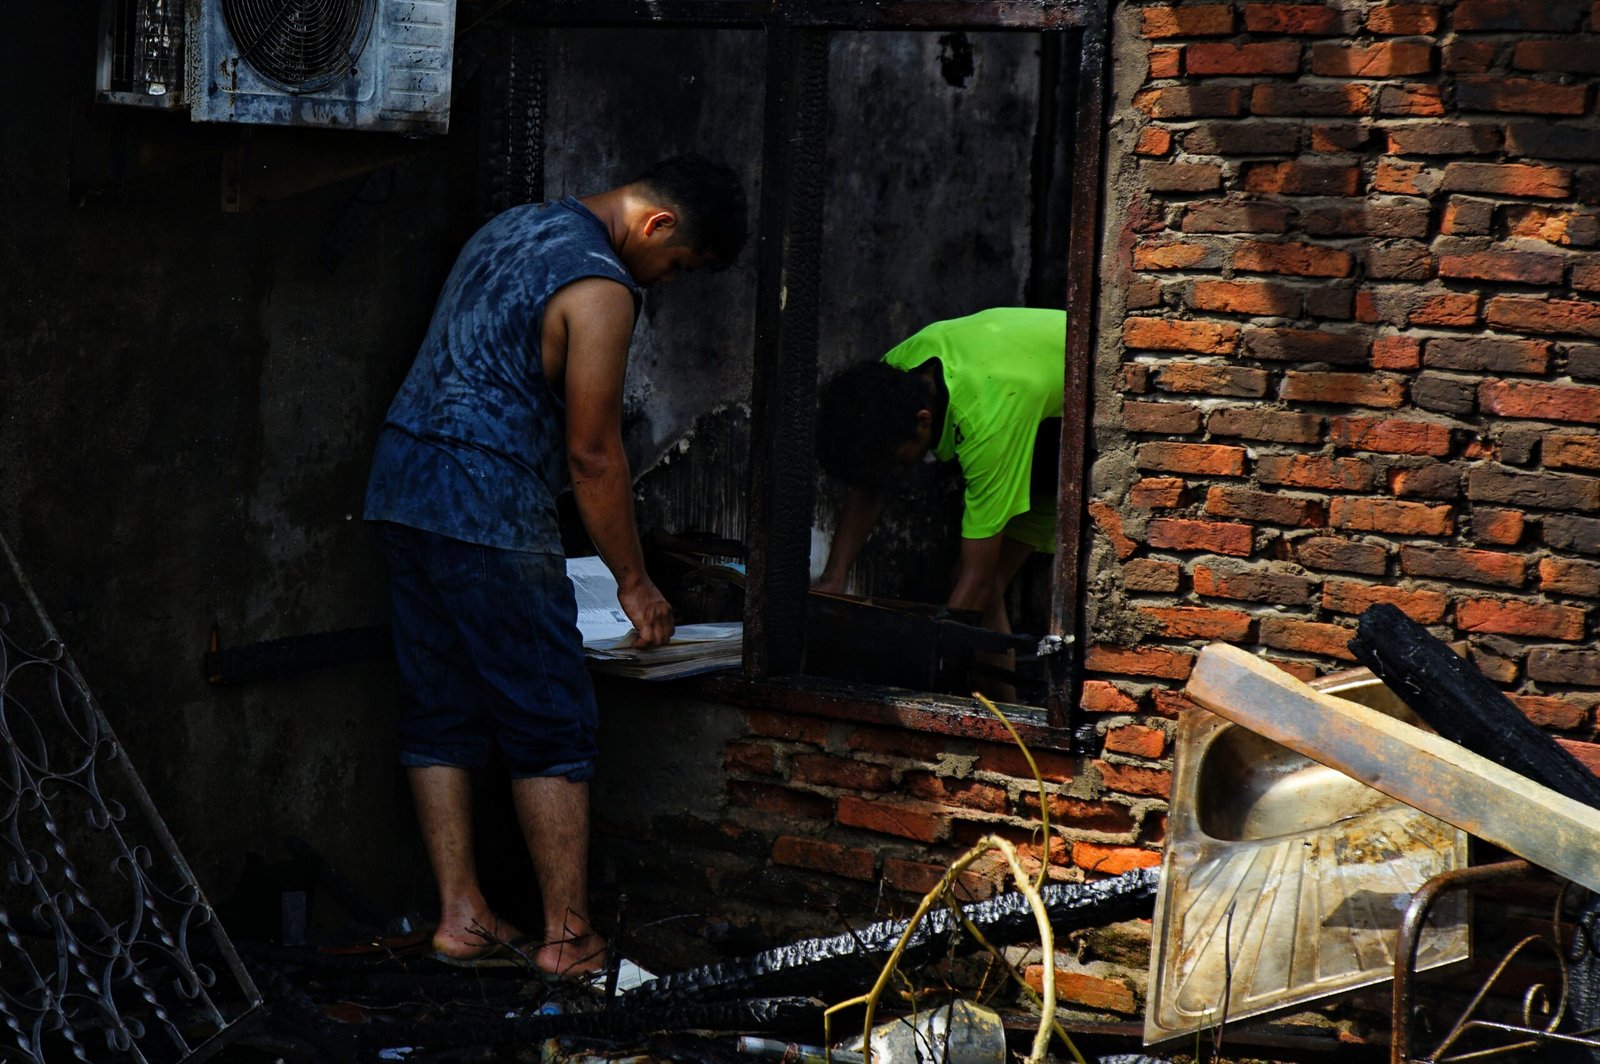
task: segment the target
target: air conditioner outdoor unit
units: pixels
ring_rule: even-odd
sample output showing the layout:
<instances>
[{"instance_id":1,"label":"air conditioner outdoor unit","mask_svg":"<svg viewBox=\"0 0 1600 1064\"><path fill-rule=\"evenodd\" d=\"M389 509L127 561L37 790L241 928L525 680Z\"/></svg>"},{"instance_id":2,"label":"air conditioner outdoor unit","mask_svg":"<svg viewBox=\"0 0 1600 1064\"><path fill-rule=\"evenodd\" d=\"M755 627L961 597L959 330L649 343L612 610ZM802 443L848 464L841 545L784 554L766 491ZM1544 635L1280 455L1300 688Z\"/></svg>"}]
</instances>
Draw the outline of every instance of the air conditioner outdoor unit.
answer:
<instances>
[{"instance_id":1,"label":"air conditioner outdoor unit","mask_svg":"<svg viewBox=\"0 0 1600 1064\"><path fill-rule=\"evenodd\" d=\"M103 45L101 98L113 101L187 105L193 121L431 133L444 133L448 127L456 0L110 0ZM140 58L157 46L178 49L182 73L181 85L151 78ZM107 92L106 73L118 68L107 52L131 52L129 85ZM172 32L175 11L182 15L181 32ZM158 90L151 99L149 84Z\"/></svg>"}]
</instances>

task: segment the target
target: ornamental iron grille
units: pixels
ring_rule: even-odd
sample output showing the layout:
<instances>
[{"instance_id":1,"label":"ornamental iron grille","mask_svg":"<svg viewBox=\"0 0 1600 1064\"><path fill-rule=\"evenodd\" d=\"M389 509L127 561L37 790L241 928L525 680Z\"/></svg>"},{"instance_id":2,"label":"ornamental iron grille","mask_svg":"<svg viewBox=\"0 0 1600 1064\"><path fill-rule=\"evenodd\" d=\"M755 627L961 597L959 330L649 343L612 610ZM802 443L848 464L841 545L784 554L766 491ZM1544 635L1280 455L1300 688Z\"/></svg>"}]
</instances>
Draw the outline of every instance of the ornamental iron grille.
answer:
<instances>
[{"instance_id":1,"label":"ornamental iron grille","mask_svg":"<svg viewBox=\"0 0 1600 1064\"><path fill-rule=\"evenodd\" d=\"M69 1060L169 1064L208 1057L262 1000L104 716L37 600L7 543L0 541L0 740L0 1023L0 1060L57 1064ZM5 604L26 604L13 613Z\"/></svg>"}]
</instances>

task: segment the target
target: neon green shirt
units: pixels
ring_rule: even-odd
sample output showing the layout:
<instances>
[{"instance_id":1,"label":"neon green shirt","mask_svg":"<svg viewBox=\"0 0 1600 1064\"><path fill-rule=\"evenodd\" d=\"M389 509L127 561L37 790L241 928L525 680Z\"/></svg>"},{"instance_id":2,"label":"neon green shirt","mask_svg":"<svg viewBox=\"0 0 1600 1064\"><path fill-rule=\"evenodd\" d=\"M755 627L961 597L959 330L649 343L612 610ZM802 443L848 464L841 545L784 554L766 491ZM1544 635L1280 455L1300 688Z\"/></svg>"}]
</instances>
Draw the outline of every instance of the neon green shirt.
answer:
<instances>
[{"instance_id":1,"label":"neon green shirt","mask_svg":"<svg viewBox=\"0 0 1600 1064\"><path fill-rule=\"evenodd\" d=\"M899 369L911 371L932 358L939 358L950 400L940 436L931 451L941 460L957 459L965 479L962 538L983 539L1000 532L1045 552L1054 550L1054 498L1030 508L1030 478L1035 441L1041 420L1063 416L1066 312L1057 309L995 308L965 317L933 323L890 350L882 360Z\"/></svg>"}]
</instances>

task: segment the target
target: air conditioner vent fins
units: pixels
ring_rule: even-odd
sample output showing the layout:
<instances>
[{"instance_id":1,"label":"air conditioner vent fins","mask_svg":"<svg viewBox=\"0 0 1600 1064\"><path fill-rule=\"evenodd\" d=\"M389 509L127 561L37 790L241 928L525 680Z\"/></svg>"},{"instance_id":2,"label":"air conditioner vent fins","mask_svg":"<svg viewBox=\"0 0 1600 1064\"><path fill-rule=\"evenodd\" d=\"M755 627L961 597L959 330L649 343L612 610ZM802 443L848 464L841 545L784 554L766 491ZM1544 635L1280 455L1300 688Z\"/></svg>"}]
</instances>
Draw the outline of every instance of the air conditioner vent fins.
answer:
<instances>
[{"instance_id":1,"label":"air conditioner vent fins","mask_svg":"<svg viewBox=\"0 0 1600 1064\"><path fill-rule=\"evenodd\" d=\"M239 56L258 73L292 92L313 92L355 73L355 65L372 27L372 0L221 0L221 11L228 30L239 49Z\"/></svg>"}]
</instances>

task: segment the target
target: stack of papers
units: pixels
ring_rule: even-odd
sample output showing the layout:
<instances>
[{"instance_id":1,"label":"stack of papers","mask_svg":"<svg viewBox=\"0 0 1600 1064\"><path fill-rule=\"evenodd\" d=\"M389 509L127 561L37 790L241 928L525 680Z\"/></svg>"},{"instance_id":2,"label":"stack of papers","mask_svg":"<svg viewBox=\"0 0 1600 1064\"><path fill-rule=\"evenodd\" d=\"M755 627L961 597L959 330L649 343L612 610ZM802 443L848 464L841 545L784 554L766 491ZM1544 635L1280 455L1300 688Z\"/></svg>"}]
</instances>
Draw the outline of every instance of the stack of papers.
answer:
<instances>
[{"instance_id":1,"label":"stack of papers","mask_svg":"<svg viewBox=\"0 0 1600 1064\"><path fill-rule=\"evenodd\" d=\"M636 634L618 602L616 581L599 557L568 558L567 571L577 600L578 622L586 656L595 670L642 679L669 679L739 666L742 660L742 622L727 622L678 626L669 644L642 651L633 644Z\"/></svg>"}]
</instances>

